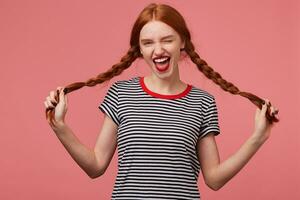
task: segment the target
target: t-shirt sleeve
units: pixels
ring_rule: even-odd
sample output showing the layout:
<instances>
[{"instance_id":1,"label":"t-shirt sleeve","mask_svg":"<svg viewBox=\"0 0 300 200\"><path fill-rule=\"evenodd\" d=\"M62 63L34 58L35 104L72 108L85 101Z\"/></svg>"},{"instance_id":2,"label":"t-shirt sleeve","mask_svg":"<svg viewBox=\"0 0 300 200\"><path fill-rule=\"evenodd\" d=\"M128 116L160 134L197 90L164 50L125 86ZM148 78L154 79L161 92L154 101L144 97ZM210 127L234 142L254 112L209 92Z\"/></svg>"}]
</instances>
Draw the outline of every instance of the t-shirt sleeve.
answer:
<instances>
[{"instance_id":1,"label":"t-shirt sleeve","mask_svg":"<svg viewBox=\"0 0 300 200\"><path fill-rule=\"evenodd\" d=\"M103 101L102 102L98 107L103 113L107 115L119 126L120 123L118 115L118 103L119 105L118 98L118 85L116 81L115 83L111 85L106 94Z\"/></svg>"},{"instance_id":2,"label":"t-shirt sleeve","mask_svg":"<svg viewBox=\"0 0 300 200\"><path fill-rule=\"evenodd\" d=\"M203 122L200 129L200 136L198 137L202 138L208 134L208 133L212 132L215 134L213 135L218 135L220 132L219 124L218 119L218 112L215 100L214 96L213 98L212 96L211 100L207 106L204 110L203 115Z\"/></svg>"}]
</instances>

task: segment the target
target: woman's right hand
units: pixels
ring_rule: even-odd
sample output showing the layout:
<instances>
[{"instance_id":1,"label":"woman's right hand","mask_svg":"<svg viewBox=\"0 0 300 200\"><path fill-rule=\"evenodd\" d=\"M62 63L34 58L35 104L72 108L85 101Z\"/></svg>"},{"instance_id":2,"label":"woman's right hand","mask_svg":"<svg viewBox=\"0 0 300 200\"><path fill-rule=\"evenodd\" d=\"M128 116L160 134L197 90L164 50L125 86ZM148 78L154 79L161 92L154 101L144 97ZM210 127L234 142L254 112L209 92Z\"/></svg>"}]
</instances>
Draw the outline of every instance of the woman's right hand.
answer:
<instances>
[{"instance_id":1,"label":"woman's right hand","mask_svg":"<svg viewBox=\"0 0 300 200\"><path fill-rule=\"evenodd\" d=\"M61 124L63 124L65 120L65 116L67 111L67 106L68 102L67 97L64 93L63 90L65 88L61 87L57 87L57 90L51 91L50 90L50 95L46 97L46 101L44 101L45 106L47 110L49 109L54 111L53 115L54 117L54 125L56 125L56 123ZM53 126L50 122L48 118L48 124L49 122L50 126Z\"/></svg>"}]
</instances>

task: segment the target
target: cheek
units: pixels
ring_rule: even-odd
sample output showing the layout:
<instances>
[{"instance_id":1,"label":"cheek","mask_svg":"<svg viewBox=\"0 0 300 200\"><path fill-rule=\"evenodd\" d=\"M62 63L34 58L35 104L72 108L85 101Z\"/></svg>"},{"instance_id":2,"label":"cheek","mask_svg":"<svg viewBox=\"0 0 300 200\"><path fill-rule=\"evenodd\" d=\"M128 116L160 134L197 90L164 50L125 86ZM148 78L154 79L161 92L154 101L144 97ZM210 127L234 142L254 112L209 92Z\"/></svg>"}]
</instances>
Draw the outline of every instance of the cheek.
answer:
<instances>
[{"instance_id":1,"label":"cheek","mask_svg":"<svg viewBox=\"0 0 300 200\"><path fill-rule=\"evenodd\" d=\"M150 51L148 50L142 50L142 55L144 59L148 62L152 62L152 55Z\"/></svg>"},{"instance_id":2,"label":"cheek","mask_svg":"<svg viewBox=\"0 0 300 200\"><path fill-rule=\"evenodd\" d=\"M146 56L144 52L143 55L144 53L143 57L144 61L148 64L151 65L153 64L152 57L147 54Z\"/></svg>"},{"instance_id":3,"label":"cheek","mask_svg":"<svg viewBox=\"0 0 300 200\"><path fill-rule=\"evenodd\" d=\"M177 60L179 59L181 51L180 53L180 49L176 48L174 49L173 49L171 53L172 53L173 57Z\"/></svg>"},{"instance_id":4,"label":"cheek","mask_svg":"<svg viewBox=\"0 0 300 200\"><path fill-rule=\"evenodd\" d=\"M173 45L165 49L170 53L173 54L179 54L180 52L180 47L181 46Z\"/></svg>"}]
</instances>

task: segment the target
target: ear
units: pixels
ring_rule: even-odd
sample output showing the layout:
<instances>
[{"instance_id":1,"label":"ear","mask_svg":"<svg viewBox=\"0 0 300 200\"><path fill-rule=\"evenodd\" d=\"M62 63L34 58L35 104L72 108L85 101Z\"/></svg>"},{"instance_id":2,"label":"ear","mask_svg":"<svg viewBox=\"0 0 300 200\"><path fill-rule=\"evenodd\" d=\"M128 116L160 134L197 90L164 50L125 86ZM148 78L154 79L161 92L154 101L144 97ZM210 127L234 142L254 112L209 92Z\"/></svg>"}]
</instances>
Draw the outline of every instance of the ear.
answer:
<instances>
[{"instance_id":1,"label":"ear","mask_svg":"<svg viewBox=\"0 0 300 200\"><path fill-rule=\"evenodd\" d=\"M181 52L185 50L185 42L182 42L180 49Z\"/></svg>"},{"instance_id":2,"label":"ear","mask_svg":"<svg viewBox=\"0 0 300 200\"><path fill-rule=\"evenodd\" d=\"M184 49L185 47L185 41L183 41L181 47L181 49Z\"/></svg>"}]
</instances>

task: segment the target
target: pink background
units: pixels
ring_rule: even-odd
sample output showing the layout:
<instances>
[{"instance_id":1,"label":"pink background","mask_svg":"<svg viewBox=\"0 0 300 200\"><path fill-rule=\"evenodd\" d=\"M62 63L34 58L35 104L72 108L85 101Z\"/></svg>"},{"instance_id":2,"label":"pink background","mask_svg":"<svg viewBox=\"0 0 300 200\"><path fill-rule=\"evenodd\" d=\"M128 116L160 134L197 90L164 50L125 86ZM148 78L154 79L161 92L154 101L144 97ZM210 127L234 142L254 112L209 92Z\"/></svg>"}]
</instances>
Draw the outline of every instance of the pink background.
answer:
<instances>
[{"instance_id":1,"label":"pink background","mask_svg":"<svg viewBox=\"0 0 300 200\"><path fill-rule=\"evenodd\" d=\"M46 1L32 0L0 0L0 41L1 121L0 199L59 199L110 199L117 170L117 156L116 153L106 173L97 179L90 179L72 159L55 135L45 119L44 102L50 91L73 82L86 80L106 70L119 61L129 47L130 30L139 12L152 1L140 0L108 1L50 0ZM267 199L277 200L288 199L300 199L300 160L299 151L300 139L299 118L299 45L299 0L266 0L256 1L248 0L206 1L202 0L187 1L160 1L170 4L180 11L185 18L192 34L193 41L201 57L227 80L232 82L243 91L247 91L268 99L279 109L280 122L273 129L271 137L239 174L217 192L210 190L204 183L200 174L199 187L202 198L212 200L221 199L225 200L240 199L248 200ZM247 99L227 93L202 75L188 59L180 64L181 76L182 80L206 90L215 96L218 105L221 134L216 137L222 161L232 155L252 133L254 126L254 115L256 107ZM96 86L92 88L85 87L78 91L68 94L69 106L66 120L80 140L92 149L102 125L103 115L98 108L110 84L115 81L149 73L148 66L142 61L137 61L120 76L114 78L108 84Z\"/></svg>"}]
</instances>

